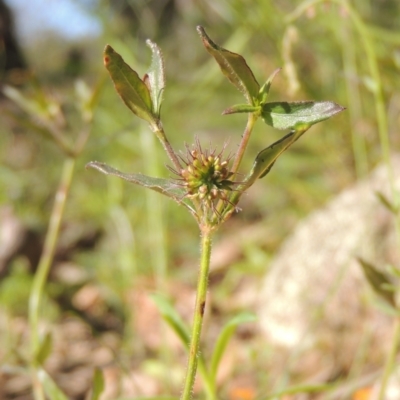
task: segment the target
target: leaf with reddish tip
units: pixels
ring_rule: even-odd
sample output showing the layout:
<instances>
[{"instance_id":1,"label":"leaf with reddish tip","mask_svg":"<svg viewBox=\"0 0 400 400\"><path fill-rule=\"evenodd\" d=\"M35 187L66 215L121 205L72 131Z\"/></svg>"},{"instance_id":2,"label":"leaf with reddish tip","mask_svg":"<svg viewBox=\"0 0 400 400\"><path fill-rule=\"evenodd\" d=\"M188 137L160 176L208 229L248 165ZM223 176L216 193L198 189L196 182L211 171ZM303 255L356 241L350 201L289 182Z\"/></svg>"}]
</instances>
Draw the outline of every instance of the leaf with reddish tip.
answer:
<instances>
[{"instance_id":1,"label":"leaf with reddish tip","mask_svg":"<svg viewBox=\"0 0 400 400\"><path fill-rule=\"evenodd\" d=\"M255 102L258 97L259 89L259 85L252 72L245 60L241 55L231 52L219 46L210 39L203 27L199 26L197 28L206 50L215 58L223 73L231 82L235 86L243 93L249 103L255 106Z\"/></svg>"},{"instance_id":2,"label":"leaf with reddish tip","mask_svg":"<svg viewBox=\"0 0 400 400\"><path fill-rule=\"evenodd\" d=\"M139 173L131 174L124 173L104 163L98 162L89 162L86 166L86 168L93 168L107 175L113 175L121 178L127 181L150 189L163 194L181 204L187 205L183 201L187 193L185 189L179 186L176 181L168 179L156 178L144 175Z\"/></svg>"},{"instance_id":3,"label":"leaf with reddish tip","mask_svg":"<svg viewBox=\"0 0 400 400\"><path fill-rule=\"evenodd\" d=\"M237 113L250 113L259 112L261 108L259 107L261 106L255 106L247 104L239 104L230 107L223 111L222 115L227 115Z\"/></svg>"},{"instance_id":4,"label":"leaf with reddish tip","mask_svg":"<svg viewBox=\"0 0 400 400\"><path fill-rule=\"evenodd\" d=\"M129 65L125 63L123 59L111 46L107 45L104 51L104 63L113 81L116 90L129 109L140 118L145 120L152 125L157 125L157 119L153 112L153 106L151 96L148 88L144 82L139 77L136 71L132 70Z\"/></svg>"},{"instance_id":5,"label":"leaf with reddish tip","mask_svg":"<svg viewBox=\"0 0 400 400\"><path fill-rule=\"evenodd\" d=\"M163 93L165 86L165 75L164 64L162 54L160 48L154 43L153 43L149 38L146 42L150 48L152 52L152 60L149 71L147 73L148 81L148 85L152 101L153 111L159 118L160 115L160 111L162 100Z\"/></svg>"},{"instance_id":6,"label":"leaf with reddish tip","mask_svg":"<svg viewBox=\"0 0 400 400\"><path fill-rule=\"evenodd\" d=\"M265 123L278 129L296 129L297 126L306 125L310 126L327 119L344 110L345 108L333 102L327 101L318 102L310 101L304 101L300 102L274 102L263 104L261 115Z\"/></svg>"},{"instance_id":7,"label":"leaf with reddish tip","mask_svg":"<svg viewBox=\"0 0 400 400\"><path fill-rule=\"evenodd\" d=\"M282 138L265 149L258 153L252 168L249 174L245 180L243 185L238 188L238 191L242 192L252 185L256 180L263 177L269 173L271 169L275 162L281 154L285 151L308 130L308 126L303 126L303 127L292 131L288 134Z\"/></svg>"}]
</instances>

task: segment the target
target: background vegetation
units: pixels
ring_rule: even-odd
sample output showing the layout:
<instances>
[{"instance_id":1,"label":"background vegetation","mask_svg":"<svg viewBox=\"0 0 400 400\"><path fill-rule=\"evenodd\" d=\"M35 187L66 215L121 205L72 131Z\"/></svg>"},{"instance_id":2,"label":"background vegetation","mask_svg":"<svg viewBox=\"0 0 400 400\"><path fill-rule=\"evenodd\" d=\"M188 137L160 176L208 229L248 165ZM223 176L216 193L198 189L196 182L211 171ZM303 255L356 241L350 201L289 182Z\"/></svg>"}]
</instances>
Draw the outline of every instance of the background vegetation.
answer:
<instances>
[{"instance_id":1,"label":"background vegetation","mask_svg":"<svg viewBox=\"0 0 400 400\"><path fill-rule=\"evenodd\" d=\"M30 73L17 82L8 76L8 84L15 84L24 97L61 110L53 115L65 119L58 124L67 141L75 138L89 125L78 103L92 90L98 91L89 138L77 162L40 319L55 329L55 346L47 369L71 398L84 398L90 385L93 366L104 367L111 397L179 394L185 359L184 350L163 322L149 294L163 293L187 321L191 315L198 259L198 235L196 223L176 205L156 195L116 179L109 179L83 167L90 160L104 161L122 170L168 177L167 159L144 125L122 105L102 64L102 50L108 42L138 71L144 74L151 58L144 39L150 38L162 48L165 59L167 84L162 112L166 130L174 146L182 149L197 136L202 143L221 148L226 141L231 152L246 122L242 115L221 116L222 110L241 101L241 94L231 87L204 49L194 27L200 23L223 47L242 54L262 82L276 67L284 67L272 86L270 100L332 100L347 107L348 111L314 128L281 158L268 178L255 184L240 204L242 209L220 231L211 279L211 302L208 325L203 335L205 356L223 323L250 305L242 298L247 291L256 291L277 248L299 220L353 182L366 176L372 168L399 147L400 91L400 4L397 0L311 1L152 1L75 1L101 21L102 35L77 42L61 40L54 32L34 39L34 45L22 46ZM0 200L4 216L2 226L10 214L21 223L24 241L2 267L0 287L1 320L0 351L3 366L24 366L27 355L27 308L29 291L49 218L62 166L63 153L47 135L34 129L36 119L3 97L0 139ZM265 395L273 387L273 357L254 323L240 329L231 345L219 382L223 398L250 399ZM250 166L257 152L280 136L264 124L256 125L246 164ZM16 384L14 372L1 375L5 386L3 398L30 399L29 383ZM242 231L249 234L234 250L228 243ZM73 353L79 342L82 354ZM68 382L79 382L72 389Z\"/></svg>"}]
</instances>

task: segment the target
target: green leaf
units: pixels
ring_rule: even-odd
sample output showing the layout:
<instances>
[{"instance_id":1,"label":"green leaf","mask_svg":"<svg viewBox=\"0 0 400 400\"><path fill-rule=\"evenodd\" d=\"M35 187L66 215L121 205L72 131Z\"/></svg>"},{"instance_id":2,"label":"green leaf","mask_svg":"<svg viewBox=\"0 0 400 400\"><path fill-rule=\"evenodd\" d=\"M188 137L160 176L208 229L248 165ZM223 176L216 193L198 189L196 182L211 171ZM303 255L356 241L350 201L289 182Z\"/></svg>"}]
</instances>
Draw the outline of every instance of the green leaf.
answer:
<instances>
[{"instance_id":1,"label":"green leaf","mask_svg":"<svg viewBox=\"0 0 400 400\"><path fill-rule=\"evenodd\" d=\"M386 209L395 215L397 215L399 212L399 207L394 205L383 193L379 192L375 192L375 193L382 205L384 205Z\"/></svg>"},{"instance_id":2,"label":"green leaf","mask_svg":"<svg viewBox=\"0 0 400 400\"><path fill-rule=\"evenodd\" d=\"M139 396L131 397L120 397L115 400L177 400L181 399L179 397L169 396L164 396L160 395L158 396L151 396L137 397Z\"/></svg>"},{"instance_id":3,"label":"green leaf","mask_svg":"<svg viewBox=\"0 0 400 400\"><path fill-rule=\"evenodd\" d=\"M146 42L150 48L152 52L152 60L149 71L148 71L144 81L148 86L148 87L152 101L152 108L155 115L160 116L161 105L163 98L163 93L165 86L165 75L164 64L162 54L160 48L154 43L148 39Z\"/></svg>"},{"instance_id":4,"label":"green leaf","mask_svg":"<svg viewBox=\"0 0 400 400\"><path fill-rule=\"evenodd\" d=\"M190 339L190 334L189 328L182 319L170 302L163 296L159 294L154 293L151 297L155 303L157 307L163 318L176 334L180 339L185 348L189 351ZM203 356L199 354L198 361L198 365L199 371L204 381L208 381L210 380Z\"/></svg>"},{"instance_id":5,"label":"green leaf","mask_svg":"<svg viewBox=\"0 0 400 400\"><path fill-rule=\"evenodd\" d=\"M210 372L210 378L215 382L219 364L229 341L236 329L238 325L249 322L253 322L257 319L255 315L249 312L245 312L236 316L229 321L224 327L217 340L213 353L211 361Z\"/></svg>"},{"instance_id":6,"label":"green leaf","mask_svg":"<svg viewBox=\"0 0 400 400\"><path fill-rule=\"evenodd\" d=\"M96 368L94 372L91 400L97 400L101 397L100 396L104 390L105 383L104 382L104 376L102 371L98 368Z\"/></svg>"},{"instance_id":7,"label":"green leaf","mask_svg":"<svg viewBox=\"0 0 400 400\"><path fill-rule=\"evenodd\" d=\"M180 316L168 300L163 296L159 294L152 294L151 298L152 298L163 318L173 330L181 340L183 345L187 348L189 347L190 339L189 329L183 321Z\"/></svg>"},{"instance_id":8,"label":"green leaf","mask_svg":"<svg viewBox=\"0 0 400 400\"><path fill-rule=\"evenodd\" d=\"M237 113L248 113L259 112L261 108L259 107L261 106L255 106L247 104L239 104L230 107L227 109L223 111L222 115L225 115Z\"/></svg>"},{"instance_id":9,"label":"green leaf","mask_svg":"<svg viewBox=\"0 0 400 400\"><path fill-rule=\"evenodd\" d=\"M374 291L380 298L384 300L390 305L394 307L396 306L395 298L395 294L392 290L388 290L387 287L394 287L393 283L388 275L379 270L374 266L361 258L357 258L363 270L365 276L370 285Z\"/></svg>"},{"instance_id":10,"label":"green leaf","mask_svg":"<svg viewBox=\"0 0 400 400\"><path fill-rule=\"evenodd\" d=\"M207 35L203 27L199 26L198 25L197 30L207 51L213 56L219 65L224 75L230 80L232 84L240 90L244 95L249 104L256 105L255 101L258 97L259 89L259 85L244 58L240 55L229 51L215 44Z\"/></svg>"},{"instance_id":11,"label":"green leaf","mask_svg":"<svg viewBox=\"0 0 400 400\"><path fill-rule=\"evenodd\" d=\"M36 356L36 360L35 360L38 365L42 365L50 354L53 346L53 342L51 333L47 332L45 336L41 343Z\"/></svg>"},{"instance_id":12,"label":"green leaf","mask_svg":"<svg viewBox=\"0 0 400 400\"><path fill-rule=\"evenodd\" d=\"M300 137L305 133L309 126L305 126L292 131L282 138L265 149L258 153L252 168L249 174L245 180L243 185L238 187L238 191L242 192L249 187L259 178L261 178L268 174L278 157L285 151Z\"/></svg>"},{"instance_id":13,"label":"green leaf","mask_svg":"<svg viewBox=\"0 0 400 400\"><path fill-rule=\"evenodd\" d=\"M400 269L395 267L394 265L388 265L388 271L392 276L400 279Z\"/></svg>"},{"instance_id":14,"label":"green leaf","mask_svg":"<svg viewBox=\"0 0 400 400\"><path fill-rule=\"evenodd\" d=\"M148 88L144 82L139 78L138 74L125 63L123 59L111 46L107 45L104 51L104 63L114 83L115 89L129 109L140 118L145 120L155 127L158 125L157 116L153 114L153 106L151 96Z\"/></svg>"},{"instance_id":15,"label":"green leaf","mask_svg":"<svg viewBox=\"0 0 400 400\"><path fill-rule=\"evenodd\" d=\"M272 82L276 75L280 72L282 68L277 68L270 76L265 83L261 88L258 95L259 103L260 105L264 105L266 102Z\"/></svg>"},{"instance_id":16,"label":"green leaf","mask_svg":"<svg viewBox=\"0 0 400 400\"><path fill-rule=\"evenodd\" d=\"M183 201L186 193L185 189L179 186L175 180L150 177L139 173L131 174L124 173L104 163L94 161L87 164L85 168L93 168L107 175L113 175L121 178L127 181L150 189L163 194L181 204L187 205Z\"/></svg>"},{"instance_id":17,"label":"green leaf","mask_svg":"<svg viewBox=\"0 0 400 400\"><path fill-rule=\"evenodd\" d=\"M345 108L333 102L327 101L318 102L308 101L301 102L274 102L263 104L261 115L265 123L278 129L294 129L300 125L308 125L309 127L317 123L327 119L336 114L344 110Z\"/></svg>"},{"instance_id":18,"label":"green leaf","mask_svg":"<svg viewBox=\"0 0 400 400\"><path fill-rule=\"evenodd\" d=\"M41 383L42 383L44 391L48 398L52 400L68 400L68 398L47 373L44 369L39 369L37 373L38 378Z\"/></svg>"}]
</instances>

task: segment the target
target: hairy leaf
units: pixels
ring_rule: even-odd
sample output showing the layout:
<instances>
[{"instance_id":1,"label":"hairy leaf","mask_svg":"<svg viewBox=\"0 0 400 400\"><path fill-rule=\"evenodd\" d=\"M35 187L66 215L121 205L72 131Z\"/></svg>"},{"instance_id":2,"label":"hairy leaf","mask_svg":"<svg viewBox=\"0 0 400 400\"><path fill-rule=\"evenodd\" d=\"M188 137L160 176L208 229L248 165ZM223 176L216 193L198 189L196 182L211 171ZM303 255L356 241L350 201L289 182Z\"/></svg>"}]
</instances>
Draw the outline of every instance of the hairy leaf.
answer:
<instances>
[{"instance_id":1,"label":"hairy leaf","mask_svg":"<svg viewBox=\"0 0 400 400\"><path fill-rule=\"evenodd\" d=\"M261 115L265 123L278 129L296 129L297 126L302 125L308 125L309 127L317 123L327 119L336 114L344 110L345 108L333 102L327 101L318 102L308 101L301 102L274 102L263 104Z\"/></svg>"},{"instance_id":2,"label":"hairy leaf","mask_svg":"<svg viewBox=\"0 0 400 400\"><path fill-rule=\"evenodd\" d=\"M228 109L224 110L222 114L225 115L237 113L246 113L259 112L260 110L260 106L255 106L247 104L240 104L229 107Z\"/></svg>"},{"instance_id":3,"label":"hairy leaf","mask_svg":"<svg viewBox=\"0 0 400 400\"><path fill-rule=\"evenodd\" d=\"M286 150L300 137L301 137L308 128L308 126L305 126L292 131L288 134L279 140L257 154L255 161L251 170L243 185L238 188L239 191L243 191L250 186L259 178L261 178L268 174L278 157Z\"/></svg>"},{"instance_id":4,"label":"hairy leaf","mask_svg":"<svg viewBox=\"0 0 400 400\"><path fill-rule=\"evenodd\" d=\"M210 39L203 27L199 26L197 28L206 49L215 59L219 65L223 73L231 82L235 86L243 93L249 103L250 104L255 105L255 100L257 99L259 91L259 85L244 58L240 55L229 51L219 46Z\"/></svg>"},{"instance_id":5,"label":"hairy leaf","mask_svg":"<svg viewBox=\"0 0 400 400\"><path fill-rule=\"evenodd\" d=\"M144 82L139 77L136 71L132 70L129 65L125 63L123 59L111 46L107 45L104 51L104 63L114 83L116 90L129 109L140 118L144 119L152 125L158 124L156 118L153 114L153 108L151 96L148 88Z\"/></svg>"},{"instance_id":6,"label":"hairy leaf","mask_svg":"<svg viewBox=\"0 0 400 400\"><path fill-rule=\"evenodd\" d=\"M146 77L145 82L148 86L152 102L153 111L155 115L160 116L160 111L162 100L163 93L165 86L165 75L164 64L162 54L160 48L154 43L150 40L147 40L146 43L150 48L152 52L152 60L149 71L147 73Z\"/></svg>"},{"instance_id":7,"label":"hairy leaf","mask_svg":"<svg viewBox=\"0 0 400 400\"><path fill-rule=\"evenodd\" d=\"M107 175L113 175L121 178L132 183L142 186L163 194L173 199L179 203L181 203L186 193L185 189L179 186L175 181L168 179L150 177L139 173L130 174L124 173L104 163L93 161L95 162L89 162L86 166L86 168L93 168Z\"/></svg>"},{"instance_id":8,"label":"hairy leaf","mask_svg":"<svg viewBox=\"0 0 400 400\"><path fill-rule=\"evenodd\" d=\"M266 99L267 99L272 82L276 75L280 72L282 68L277 68L269 77L265 83L261 88L259 92L259 96L258 96L260 104L262 105L266 103Z\"/></svg>"}]
</instances>

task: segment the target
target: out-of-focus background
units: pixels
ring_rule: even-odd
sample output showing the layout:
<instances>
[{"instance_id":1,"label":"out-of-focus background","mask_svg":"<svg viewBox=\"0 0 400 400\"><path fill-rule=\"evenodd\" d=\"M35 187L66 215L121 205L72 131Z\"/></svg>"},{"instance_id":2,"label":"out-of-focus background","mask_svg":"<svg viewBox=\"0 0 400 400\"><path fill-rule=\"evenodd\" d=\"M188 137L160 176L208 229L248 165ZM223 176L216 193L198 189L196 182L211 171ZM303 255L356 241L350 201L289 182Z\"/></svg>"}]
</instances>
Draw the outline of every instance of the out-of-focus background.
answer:
<instances>
[{"instance_id":1,"label":"out-of-focus background","mask_svg":"<svg viewBox=\"0 0 400 400\"><path fill-rule=\"evenodd\" d=\"M0 127L0 399L32 399L30 379L17 369L26 367L29 334L27 319L29 290L38 262L60 176L64 156L35 116L34 103L57 118L61 136L72 142L89 126L81 103L93 90L98 92L88 139L77 163L41 313L42 324L54 333L54 346L45 368L70 399L84 399L90 389L94 366L102 368L106 378L105 399L180 394L186 356L183 346L163 320L151 295L161 293L190 324L198 266L198 227L182 207L144 189L84 168L92 160L103 161L123 171L169 177L168 160L146 125L131 114L119 98L102 64L102 50L110 43L141 76L147 71L152 55L144 40L151 38L164 53L167 81L161 119L173 146L182 151L198 137L202 145L234 152L246 123L245 114L220 115L229 106L243 102L241 95L226 79L202 45L195 28L201 24L218 44L244 56L261 85L277 67L283 67L270 89L270 101L331 100L348 108L345 112L313 127L279 159L269 175L256 183L240 202L240 209L215 237L206 324L203 335L203 354L206 360L224 323L243 310L255 312L259 320L239 327L222 361L217 382L221 398L240 400L264 398L269 392L292 384L340 382L344 390L332 398L358 399L371 388L384 364L386 349L382 337L390 343L391 321L378 309L354 258L361 255L382 268L388 264L399 265L399 241L394 238L395 215L386 212L375 191L390 199L400 170L396 157L400 143L400 3L396 0L311 1L183 0L1 0L0 5L0 84L22 100L19 105L0 93L1 122ZM258 121L241 170L246 173L258 152L280 138L283 134ZM194 390L201 399L201 380Z\"/></svg>"}]
</instances>

